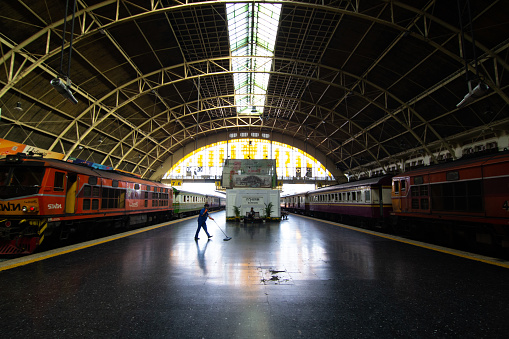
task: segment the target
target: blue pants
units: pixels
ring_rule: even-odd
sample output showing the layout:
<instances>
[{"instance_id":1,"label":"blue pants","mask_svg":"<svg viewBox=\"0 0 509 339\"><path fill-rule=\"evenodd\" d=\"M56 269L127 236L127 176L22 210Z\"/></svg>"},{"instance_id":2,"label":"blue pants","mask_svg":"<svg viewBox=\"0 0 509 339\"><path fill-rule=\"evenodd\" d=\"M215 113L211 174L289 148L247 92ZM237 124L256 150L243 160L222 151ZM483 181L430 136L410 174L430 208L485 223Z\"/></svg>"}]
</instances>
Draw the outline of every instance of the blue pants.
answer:
<instances>
[{"instance_id":1,"label":"blue pants","mask_svg":"<svg viewBox=\"0 0 509 339\"><path fill-rule=\"evenodd\" d=\"M210 236L210 235L207 230L206 220L201 223L202 224L198 223L198 227L195 235L195 238L198 238L198 234L199 234L201 228L203 228L203 229L206 233L209 238Z\"/></svg>"}]
</instances>

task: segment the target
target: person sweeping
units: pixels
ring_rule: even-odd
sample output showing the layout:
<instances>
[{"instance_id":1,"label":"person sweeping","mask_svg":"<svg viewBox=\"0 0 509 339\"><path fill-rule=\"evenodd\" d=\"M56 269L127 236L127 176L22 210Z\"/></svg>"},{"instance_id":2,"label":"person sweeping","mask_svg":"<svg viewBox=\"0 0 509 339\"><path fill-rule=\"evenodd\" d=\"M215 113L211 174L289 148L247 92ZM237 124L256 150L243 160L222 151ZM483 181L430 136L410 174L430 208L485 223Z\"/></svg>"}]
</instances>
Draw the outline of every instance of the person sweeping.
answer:
<instances>
[{"instance_id":1,"label":"person sweeping","mask_svg":"<svg viewBox=\"0 0 509 339\"><path fill-rule=\"evenodd\" d=\"M206 222L207 218L210 218L211 220L215 220L211 217L210 217L208 212L209 204L205 202L204 208L201 209L199 213L198 222L198 226L194 239L197 240L199 239L198 236L201 229L202 227L209 239L213 236L208 233Z\"/></svg>"}]
</instances>

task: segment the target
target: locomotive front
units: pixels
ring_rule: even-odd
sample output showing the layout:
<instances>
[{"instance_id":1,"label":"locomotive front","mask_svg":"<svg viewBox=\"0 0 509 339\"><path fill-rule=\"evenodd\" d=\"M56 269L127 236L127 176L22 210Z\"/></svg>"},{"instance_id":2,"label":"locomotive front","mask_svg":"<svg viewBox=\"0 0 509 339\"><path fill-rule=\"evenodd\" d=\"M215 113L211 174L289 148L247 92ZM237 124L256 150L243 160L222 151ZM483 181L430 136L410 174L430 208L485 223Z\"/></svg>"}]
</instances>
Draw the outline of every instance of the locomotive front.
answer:
<instances>
[{"instance_id":1,"label":"locomotive front","mask_svg":"<svg viewBox=\"0 0 509 339\"><path fill-rule=\"evenodd\" d=\"M45 171L44 161L37 161L25 162L23 155L9 155L4 159L0 161L0 255L15 255L32 253L37 246L41 243L44 237L43 233L47 225L46 219L40 215L40 198L39 193L44 179Z\"/></svg>"}]
</instances>

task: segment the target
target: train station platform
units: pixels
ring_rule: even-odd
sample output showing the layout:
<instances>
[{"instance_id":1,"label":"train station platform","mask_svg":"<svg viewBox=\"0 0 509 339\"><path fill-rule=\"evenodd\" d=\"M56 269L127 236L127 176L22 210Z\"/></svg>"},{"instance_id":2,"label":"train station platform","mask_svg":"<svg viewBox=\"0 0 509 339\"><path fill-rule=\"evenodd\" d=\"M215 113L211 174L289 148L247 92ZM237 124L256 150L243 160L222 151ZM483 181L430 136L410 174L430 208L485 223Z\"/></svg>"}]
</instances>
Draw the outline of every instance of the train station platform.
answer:
<instances>
[{"instance_id":1,"label":"train station platform","mask_svg":"<svg viewBox=\"0 0 509 339\"><path fill-rule=\"evenodd\" d=\"M504 338L509 332L509 285L509 263L428 246L400 239L291 214L281 222L247 224L225 223L225 212L211 214L232 240L223 242L224 235L212 220L206 222L213 239L207 240L203 231L199 240L195 242L196 217L179 220L156 226L23 258L0 262L0 313L2 338L65 338L69 337L142 338L426 338Z\"/></svg>"}]
</instances>

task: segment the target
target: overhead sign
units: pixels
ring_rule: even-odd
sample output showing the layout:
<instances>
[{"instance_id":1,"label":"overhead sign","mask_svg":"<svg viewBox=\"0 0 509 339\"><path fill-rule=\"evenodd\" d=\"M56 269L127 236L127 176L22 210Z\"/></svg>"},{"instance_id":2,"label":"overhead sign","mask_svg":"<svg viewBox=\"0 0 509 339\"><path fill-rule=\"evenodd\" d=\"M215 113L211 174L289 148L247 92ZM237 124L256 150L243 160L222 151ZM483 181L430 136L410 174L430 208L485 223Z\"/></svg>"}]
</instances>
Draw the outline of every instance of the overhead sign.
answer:
<instances>
[{"instance_id":1,"label":"overhead sign","mask_svg":"<svg viewBox=\"0 0 509 339\"><path fill-rule=\"evenodd\" d=\"M178 186L182 186L182 180L171 180L171 184L169 185L176 187L174 186L180 187Z\"/></svg>"},{"instance_id":2,"label":"overhead sign","mask_svg":"<svg viewBox=\"0 0 509 339\"><path fill-rule=\"evenodd\" d=\"M247 188L274 188L276 184L276 161L273 159L228 159L223 167L222 186L226 188L234 188L238 187Z\"/></svg>"}]
</instances>

